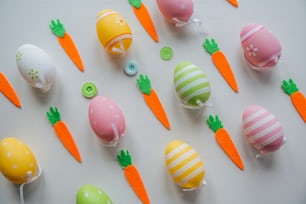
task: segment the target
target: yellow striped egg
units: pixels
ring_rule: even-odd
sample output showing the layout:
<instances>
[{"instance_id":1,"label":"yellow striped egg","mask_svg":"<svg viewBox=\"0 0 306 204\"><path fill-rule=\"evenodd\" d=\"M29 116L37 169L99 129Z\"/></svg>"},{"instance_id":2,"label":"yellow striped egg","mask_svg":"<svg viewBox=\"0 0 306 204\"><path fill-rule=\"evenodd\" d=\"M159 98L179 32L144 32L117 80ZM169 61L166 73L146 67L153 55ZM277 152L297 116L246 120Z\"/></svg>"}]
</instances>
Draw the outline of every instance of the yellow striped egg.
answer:
<instances>
[{"instance_id":1,"label":"yellow striped egg","mask_svg":"<svg viewBox=\"0 0 306 204\"><path fill-rule=\"evenodd\" d=\"M198 153L189 145L182 141L174 140L168 144L165 151L166 163L168 170L173 179L176 184L184 189L192 189L200 187L202 185L205 174L204 165Z\"/></svg>"},{"instance_id":2,"label":"yellow striped egg","mask_svg":"<svg viewBox=\"0 0 306 204\"><path fill-rule=\"evenodd\" d=\"M177 93L185 107L190 108L200 108L206 103L209 98L211 93L210 84L208 78L205 74L201 69L201 68L196 65L189 62L184 61L184 62L179 63L176 67L174 71L174 82Z\"/></svg>"},{"instance_id":3,"label":"yellow striped egg","mask_svg":"<svg viewBox=\"0 0 306 204\"><path fill-rule=\"evenodd\" d=\"M106 50L108 52L112 54L118 54L123 55L127 51L130 46L132 42L132 33L130 28L126 20L117 12L110 9L105 9L107 10L103 10L97 15L96 28L98 37L100 42Z\"/></svg>"},{"instance_id":4,"label":"yellow striped egg","mask_svg":"<svg viewBox=\"0 0 306 204\"><path fill-rule=\"evenodd\" d=\"M36 160L30 148L19 140L16 138L8 137L0 140L0 171L6 178L12 182L17 184L21 184L26 183L37 175L39 170Z\"/></svg>"}]
</instances>

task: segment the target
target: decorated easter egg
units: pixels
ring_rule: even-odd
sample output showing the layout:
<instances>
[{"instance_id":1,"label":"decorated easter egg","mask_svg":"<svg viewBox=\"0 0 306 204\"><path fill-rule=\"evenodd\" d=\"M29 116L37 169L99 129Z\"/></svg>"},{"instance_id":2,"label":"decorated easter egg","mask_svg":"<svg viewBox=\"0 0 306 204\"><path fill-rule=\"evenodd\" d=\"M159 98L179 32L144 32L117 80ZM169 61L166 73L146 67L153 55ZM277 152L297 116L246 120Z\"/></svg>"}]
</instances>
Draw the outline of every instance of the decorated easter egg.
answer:
<instances>
[{"instance_id":1,"label":"decorated easter egg","mask_svg":"<svg viewBox=\"0 0 306 204\"><path fill-rule=\"evenodd\" d=\"M188 23L190 19L193 14L194 9L194 5L193 0L156 0L159 9L162 14L165 18L166 20L175 25L179 26Z\"/></svg>"},{"instance_id":2,"label":"decorated easter egg","mask_svg":"<svg viewBox=\"0 0 306 204\"><path fill-rule=\"evenodd\" d=\"M55 65L53 61L47 53L40 48L34 45L30 44L25 44L18 48L16 55L16 61L18 69L23 78L33 87L38 89L44 93L48 91L51 88L55 81L56 75L56 70Z\"/></svg>"},{"instance_id":3,"label":"decorated easter egg","mask_svg":"<svg viewBox=\"0 0 306 204\"><path fill-rule=\"evenodd\" d=\"M248 140L260 153L264 153L273 152L277 150L281 147L285 140L283 129L280 123L276 117L271 113L262 107L257 105L252 105L245 108L243 112L243 127L245 135Z\"/></svg>"},{"instance_id":4,"label":"decorated easter egg","mask_svg":"<svg viewBox=\"0 0 306 204\"><path fill-rule=\"evenodd\" d=\"M112 100L106 97L102 96L95 96L90 102L88 111L89 119L91 127L95 133L101 140L104 144L109 145L116 145L119 140L123 135L125 131L126 124L125 123L125 119L123 113L116 103Z\"/></svg>"},{"instance_id":5,"label":"decorated easter egg","mask_svg":"<svg viewBox=\"0 0 306 204\"><path fill-rule=\"evenodd\" d=\"M16 184L21 184L28 183L35 177L36 177L39 172L39 168L36 159L31 150L28 146L16 138L8 137L0 140L0 171L7 179Z\"/></svg>"},{"instance_id":6,"label":"decorated easter egg","mask_svg":"<svg viewBox=\"0 0 306 204\"><path fill-rule=\"evenodd\" d=\"M117 12L110 9L105 9L107 10L103 10L98 14L96 24L96 28L98 37L100 42L106 50L108 52L112 54L115 54L124 55L130 46L132 42L132 33L130 28L126 20L118 13Z\"/></svg>"},{"instance_id":7,"label":"decorated easter egg","mask_svg":"<svg viewBox=\"0 0 306 204\"><path fill-rule=\"evenodd\" d=\"M76 204L113 204L113 203L109 197L104 191L93 185L88 184L81 187L78 191L76 197Z\"/></svg>"},{"instance_id":8,"label":"decorated easter egg","mask_svg":"<svg viewBox=\"0 0 306 204\"><path fill-rule=\"evenodd\" d=\"M184 189L194 189L199 187L202 185L205 174L204 165L198 153L189 145L182 141L174 140L168 144L165 151L166 163L168 170L173 179L176 184Z\"/></svg>"},{"instance_id":9,"label":"decorated easter egg","mask_svg":"<svg viewBox=\"0 0 306 204\"><path fill-rule=\"evenodd\" d=\"M189 62L180 62L176 67L174 71L174 82L177 93L183 104L188 108L198 108L202 107L209 98L211 93L210 84L208 78L205 74L201 69L201 68L196 65Z\"/></svg>"},{"instance_id":10,"label":"decorated easter egg","mask_svg":"<svg viewBox=\"0 0 306 204\"><path fill-rule=\"evenodd\" d=\"M281 54L281 46L279 41L271 31L266 27L262 25L253 23L254 24L249 24L243 27L240 34L241 43L244 53L244 55L250 67L254 69L254 70L263 71L271 70L278 62L280 58Z\"/></svg>"}]
</instances>

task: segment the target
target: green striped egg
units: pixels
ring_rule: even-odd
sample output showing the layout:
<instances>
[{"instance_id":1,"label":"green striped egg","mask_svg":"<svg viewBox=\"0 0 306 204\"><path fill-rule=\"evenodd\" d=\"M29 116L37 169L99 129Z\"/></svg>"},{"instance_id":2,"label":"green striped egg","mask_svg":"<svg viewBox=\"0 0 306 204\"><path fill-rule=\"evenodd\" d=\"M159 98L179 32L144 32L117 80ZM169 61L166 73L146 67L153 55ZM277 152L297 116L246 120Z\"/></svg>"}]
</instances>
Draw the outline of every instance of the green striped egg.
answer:
<instances>
[{"instance_id":1,"label":"green striped egg","mask_svg":"<svg viewBox=\"0 0 306 204\"><path fill-rule=\"evenodd\" d=\"M208 78L202 70L202 69L193 63L184 61L184 62L179 63L176 67L174 71L174 82L176 91L182 102L186 107L191 108L198 108L202 107L209 98L211 93L210 84Z\"/></svg>"}]
</instances>

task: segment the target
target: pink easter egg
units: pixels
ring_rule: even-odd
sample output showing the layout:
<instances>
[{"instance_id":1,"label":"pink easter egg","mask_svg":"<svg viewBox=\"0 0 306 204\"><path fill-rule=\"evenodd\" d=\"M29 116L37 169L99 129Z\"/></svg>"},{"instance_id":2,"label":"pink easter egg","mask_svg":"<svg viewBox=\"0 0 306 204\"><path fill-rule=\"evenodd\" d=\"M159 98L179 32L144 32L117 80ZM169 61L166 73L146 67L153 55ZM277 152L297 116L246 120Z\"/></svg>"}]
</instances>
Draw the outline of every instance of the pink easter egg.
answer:
<instances>
[{"instance_id":1,"label":"pink easter egg","mask_svg":"<svg viewBox=\"0 0 306 204\"><path fill-rule=\"evenodd\" d=\"M246 137L253 147L259 151L259 152L264 153L273 152L277 150L284 144L285 138L283 133L283 129L280 123L276 117L271 113L262 107L257 105L251 105L244 109L242 118L243 120L243 129Z\"/></svg>"},{"instance_id":2,"label":"pink easter egg","mask_svg":"<svg viewBox=\"0 0 306 204\"><path fill-rule=\"evenodd\" d=\"M278 62L280 58L281 54L281 46L279 41L271 31L266 27L262 25L253 23L254 24L249 24L243 27L240 34L241 43L244 53L244 55L250 67L255 70L260 71L265 71L273 69Z\"/></svg>"},{"instance_id":3,"label":"pink easter egg","mask_svg":"<svg viewBox=\"0 0 306 204\"><path fill-rule=\"evenodd\" d=\"M112 100L106 97L102 96L95 96L90 102L88 112L89 119L91 127L95 133L101 140L104 144L109 145L115 145L123 135L125 131L126 124L125 123L125 119L123 113L116 103Z\"/></svg>"},{"instance_id":4,"label":"pink easter egg","mask_svg":"<svg viewBox=\"0 0 306 204\"><path fill-rule=\"evenodd\" d=\"M166 19L168 21L173 24L177 25L178 24L183 24L188 22L193 14L194 8L193 0L156 0L158 7L162 14Z\"/></svg>"}]
</instances>

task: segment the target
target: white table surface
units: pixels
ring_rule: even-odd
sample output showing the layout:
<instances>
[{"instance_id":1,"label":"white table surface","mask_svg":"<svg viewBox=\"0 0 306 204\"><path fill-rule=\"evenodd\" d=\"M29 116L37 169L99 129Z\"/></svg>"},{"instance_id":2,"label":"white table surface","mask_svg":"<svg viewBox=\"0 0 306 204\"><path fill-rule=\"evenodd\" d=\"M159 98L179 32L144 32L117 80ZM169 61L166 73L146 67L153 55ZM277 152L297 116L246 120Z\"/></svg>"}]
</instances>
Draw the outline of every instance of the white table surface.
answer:
<instances>
[{"instance_id":1,"label":"white table surface","mask_svg":"<svg viewBox=\"0 0 306 204\"><path fill-rule=\"evenodd\" d=\"M239 204L270 204L306 203L305 191L306 187L306 129L305 124L294 109L289 98L280 88L282 79L293 78L301 90L306 93L305 49L306 45L306 0L240 0L239 8L235 8L224 0L205 1L195 0L195 15L204 22L211 36L215 37L221 49L226 55L231 64L240 88L238 95L230 89L212 63L209 56L200 45L204 38L192 27L176 29L165 21L158 9L155 1L144 0L157 27L160 41L156 43L148 36L137 20L128 1L110 0L26 0L0 0L0 57L0 70L5 73L18 93L23 105L22 109L18 109L0 93L0 139L10 136L19 138L31 148L43 169L43 176L34 183L24 186L25 203L39 204L74 203L77 190L84 184L92 184L104 190L116 204L136 204L141 203L129 186L115 157L120 148L129 149L141 173L153 204L201 204L205 203L216 204L234 203ZM82 82L93 80L98 88L99 95L104 95L116 101L124 113L127 124L125 137L116 149L102 146L90 128L87 114L89 101L82 96L81 91ZM243 135L242 128L242 113L244 108L252 104L261 105L274 114L282 124L288 142L268 160L258 160ZM281 42L283 51L281 60L276 69L268 73L260 73L250 70L243 59L239 36L240 30L244 25L251 22L256 22L265 25L274 32ZM176 139L184 140L198 151L205 164L207 185L198 191L190 193L182 193L172 181L165 165L164 150L168 143ZM173 70L178 62L188 60L200 66L208 76L211 82L213 107L208 107L201 113L192 112L182 108L175 92L173 82ZM41 48L49 54L57 65L57 77L55 86L46 94L41 94L31 88L20 75L16 66L15 55L17 48L26 43L31 43ZM134 41L125 58L116 58L109 56L101 46L96 35L95 20L98 12L109 7L119 12L128 21L133 33ZM139 63L140 73L148 75L164 106L172 125L171 130L166 130L155 118L146 105L136 84L136 77L128 77L122 72L125 61L133 59ZM227 158L215 141L213 132L209 129L205 121L209 114L218 114L232 137L240 153L245 165L245 170L241 171ZM45 115L50 106L57 106L74 136L83 158L83 164L77 163L68 153L56 137ZM56 38L49 29L49 20L60 18L67 30L74 39L85 65L85 73L80 72L72 63L58 43ZM0 204L19 204L18 188L0 175ZM165 45L172 46L175 55L171 61L160 60L159 51Z\"/></svg>"}]
</instances>

